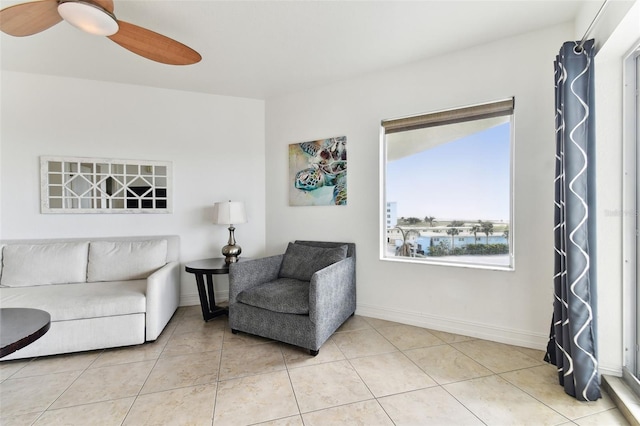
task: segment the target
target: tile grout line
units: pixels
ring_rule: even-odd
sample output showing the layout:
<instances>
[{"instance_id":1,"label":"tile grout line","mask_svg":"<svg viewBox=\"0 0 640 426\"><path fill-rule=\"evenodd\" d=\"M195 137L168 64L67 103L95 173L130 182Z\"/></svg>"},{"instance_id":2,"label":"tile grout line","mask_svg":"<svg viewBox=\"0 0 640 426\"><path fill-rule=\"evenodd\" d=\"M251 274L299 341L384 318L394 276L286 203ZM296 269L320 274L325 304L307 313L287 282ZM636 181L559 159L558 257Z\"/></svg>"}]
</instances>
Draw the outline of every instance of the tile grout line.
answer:
<instances>
[{"instance_id":1,"label":"tile grout line","mask_svg":"<svg viewBox=\"0 0 640 426\"><path fill-rule=\"evenodd\" d=\"M480 418L477 414L468 407L447 389L446 390L445 385L439 385L441 389L447 393L449 395L462 406L466 410L472 415L485 425L487 425L487 423ZM491 377L489 376L484 376L487 377Z\"/></svg>"},{"instance_id":2,"label":"tile grout line","mask_svg":"<svg viewBox=\"0 0 640 426\"><path fill-rule=\"evenodd\" d=\"M391 422L392 424L396 425L396 423L381 403L380 404L379 398L372 391L355 367L351 362L352 359L361 359L366 357L356 357L354 358L346 358L353 369L374 398L374 400L382 410ZM372 324L370 324L365 318L365 322L370 325L373 330L385 340L395 348L397 349L397 353L400 353L428 377L437 385L438 384L427 372L423 370L412 361L404 352L404 351L392 342L385 336ZM386 354L388 353L379 354L371 355L369 357L377 356ZM409 391L393 394L395 395L410 392ZM415 391L418 389L411 390L411 392ZM390 353L396 353L394 352L387 352ZM426 387L421 389L427 389ZM385 395L386 397L391 395Z\"/></svg>"},{"instance_id":3,"label":"tile grout line","mask_svg":"<svg viewBox=\"0 0 640 426\"><path fill-rule=\"evenodd\" d=\"M220 347L220 353L217 372L216 375L216 379L215 384L216 386L211 414L211 425L213 426L215 417L216 409L218 401L218 394L220 386L220 374L222 366L223 353L224 349L224 344L226 329L223 332L222 341Z\"/></svg>"},{"instance_id":4,"label":"tile grout line","mask_svg":"<svg viewBox=\"0 0 640 426\"><path fill-rule=\"evenodd\" d=\"M459 400L453 395L441 384L436 380L426 371L422 368L412 359L406 354L404 350L398 348L399 351L420 370L432 380L437 385L422 389L427 389L437 387L446 392L471 414L485 425L486 423L480 419L476 413L474 412L461 401ZM433 336L444 343L440 344L407 349L408 350L414 350L446 345L460 353L465 356L471 358L451 344L441 339L436 336ZM489 377L497 374L487 367L476 361L477 363L485 368L493 374L482 377ZM459 383L475 379L476 378L461 380L455 383ZM398 347L391 342L384 336L384 335L380 334L395 347ZM397 395L402 393L392 394ZM402 392L407 394L408 392ZM416 391L414 390L410 392Z\"/></svg>"},{"instance_id":5,"label":"tile grout line","mask_svg":"<svg viewBox=\"0 0 640 426\"><path fill-rule=\"evenodd\" d=\"M180 317L175 317L176 325L172 329L170 334L168 335L167 340L162 348L162 350L155 359L154 365L151 368L140 388L135 396L133 396L133 400L122 420L120 424L122 426L125 422L131 411L136 402L137 402L141 392L149 378L153 370L156 366L164 351L169 341L174 335L178 325L182 320L184 316L184 313L181 313ZM174 317L177 314L175 313L169 321L170 322Z\"/></svg>"},{"instance_id":6,"label":"tile grout line","mask_svg":"<svg viewBox=\"0 0 640 426\"><path fill-rule=\"evenodd\" d=\"M68 391L73 384L77 381L102 354L104 352L103 348L100 353L89 365L85 367L82 371L54 400L40 413L36 419L32 424L35 424L43 415L49 411L53 404L55 404L64 393ZM33 358L31 362L35 362L39 357L35 357L37 358ZM37 377L36 375L31 377Z\"/></svg>"},{"instance_id":7,"label":"tile grout line","mask_svg":"<svg viewBox=\"0 0 640 426\"><path fill-rule=\"evenodd\" d=\"M25 365L24 365L0 382L0 384L3 383L8 380L13 378L13 376L17 374L26 367L37 359L37 357L31 357L33 358L29 358L29 362L28 360ZM21 360L22 359L17 359L15 360L9 360L9 362L13 361L20 362Z\"/></svg>"},{"instance_id":8,"label":"tile grout line","mask_svg":"<svg viewBox=\"0 0 640 426\"><path fill-rule=\"evenodd\" d=\"M298 415L301 421L303 426L304 426L304 418L303 418L300 406L293 382L291 378L290 369L283 352L282 351L282 346L280 346L280 350L283 357L283 360L289 381L294 398L298 411ZM257 422L260 423L262 422Z\"/></svg>"},{"instance_id":9,"label":"tile grout line","mask_svg":"<svg viewBox=\"0 0 640 426\"><path fill-rule=\"evenodd\" d=\"M353 370L357 375L374 399L371 399L376 402L376 403L382 410L391 422L395 425L395 423L391 417L387 412L379 401L378 397L374 393L361 375L353 364L352 365L351 359L347 358L349 364ZM360 402L364 402L369 400L357 401ZM377 356L376 354L371 356ZM344 404L347 405L349 404Z\"/></svg>"}]
</instances>

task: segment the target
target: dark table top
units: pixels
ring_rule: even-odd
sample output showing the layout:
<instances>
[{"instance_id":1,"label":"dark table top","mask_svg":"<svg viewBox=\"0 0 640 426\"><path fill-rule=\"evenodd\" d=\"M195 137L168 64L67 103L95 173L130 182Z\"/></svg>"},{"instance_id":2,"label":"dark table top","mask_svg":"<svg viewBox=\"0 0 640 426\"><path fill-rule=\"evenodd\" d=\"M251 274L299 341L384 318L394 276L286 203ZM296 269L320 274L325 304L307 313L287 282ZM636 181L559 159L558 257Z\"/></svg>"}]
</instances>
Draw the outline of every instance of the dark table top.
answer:
<instances>
[{"instance_id":1,"label":"dark table top","mask_svg":"<svg viewBox=\"0 0 640 426\"><path fill-rule=\"evenodd\" d=\"M50 314L42 310L27 308L0 308L0 358L10 354L24 347L33 342L42 336L49 330L51 321Z\"/></svg>"},{"instance_id":2,"label":"dark table top","mask_svg":"<svg viewBox=\"0 0 640 426\"><path fill-rule=\"evenodd\" d=\"M222 257L218 258L213 258L197 260L189 262L185 264L185 268L186 272L193 273L203 273L224 274L229 272L229 265L225 263L225 258ZM249 258L243 257L238 259L238 262L249 260Z\"/></svg>"}]
</instances>

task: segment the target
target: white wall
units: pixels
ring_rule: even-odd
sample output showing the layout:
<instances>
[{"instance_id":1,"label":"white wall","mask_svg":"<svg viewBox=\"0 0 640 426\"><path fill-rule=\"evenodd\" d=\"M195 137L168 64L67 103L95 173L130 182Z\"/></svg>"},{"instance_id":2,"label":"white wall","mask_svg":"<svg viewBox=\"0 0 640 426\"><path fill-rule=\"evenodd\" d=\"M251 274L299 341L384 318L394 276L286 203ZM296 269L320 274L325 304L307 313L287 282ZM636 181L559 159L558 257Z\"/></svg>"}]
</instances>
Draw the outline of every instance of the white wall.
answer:
<instances>
[{"instance_id":1,"label":"white wall","mask_svg":"<svg viewBox=\"0 0 640 426\"><path fill-rule=\"evenodd\" d=\"M264 159L264 101L91 81L2 71L2 115L0 169L0 236L5 239L168 234L181 235L181 262L219 255L228 238L227 228L211 224L211 209L214 202L230 199L246 202L249 223L237 225L236 238L246 256L256 256L264 251L265 230ZM40 190L39 159L43 155L173 161L173 214L40 214ZM194 276L182 272L182 304L198 304ZM216 281L222 299L228 291L226 277Z\"/></svg>"},{"instance_id":2,"label":"white wall","mask_svg":"<svg viewBox=\"0 0 640 426\"><path fill-rule=\"evenodd\" d=\"M567 24L450 54L415 64L304 92L267 100L266 171L268 177L266 213L267 252L274 253L284 250L287 242L298 238L356 242L357 246L357 310L360 314L542 349L546 346L552 312L554 132L553 62L562 42L573 37L573 25ZM493 271L429 265L403 264L379 260L379 231L381 204L379 196L379 128L380 120L501 99L515 95L515 216L514 227L516 272ZM287 144L346 134L349 157L348 186L348 207L288 207L287 194Z\"/></svg>"}]
</instances>

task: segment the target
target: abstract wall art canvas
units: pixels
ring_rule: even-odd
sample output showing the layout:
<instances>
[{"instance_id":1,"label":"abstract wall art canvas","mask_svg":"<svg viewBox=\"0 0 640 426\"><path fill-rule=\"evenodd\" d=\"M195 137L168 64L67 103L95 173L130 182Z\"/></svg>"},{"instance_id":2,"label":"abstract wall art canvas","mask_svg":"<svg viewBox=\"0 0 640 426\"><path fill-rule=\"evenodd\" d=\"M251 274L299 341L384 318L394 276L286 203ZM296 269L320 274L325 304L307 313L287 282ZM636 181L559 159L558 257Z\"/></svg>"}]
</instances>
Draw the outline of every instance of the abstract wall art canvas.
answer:
<instances>
[{"instance_id":1,"label":"abstract wall art canvas","mask_svg":"<svg viewBox=\"0 0 640 426\"><path fill-rule=\"evenodd\" d=\"M294 206L322 206L347 205L347 157L346 136L332 138L317 140L289 145L289 158L290 162L289 175L289 205Z\"/></svg>"}]
</instances>

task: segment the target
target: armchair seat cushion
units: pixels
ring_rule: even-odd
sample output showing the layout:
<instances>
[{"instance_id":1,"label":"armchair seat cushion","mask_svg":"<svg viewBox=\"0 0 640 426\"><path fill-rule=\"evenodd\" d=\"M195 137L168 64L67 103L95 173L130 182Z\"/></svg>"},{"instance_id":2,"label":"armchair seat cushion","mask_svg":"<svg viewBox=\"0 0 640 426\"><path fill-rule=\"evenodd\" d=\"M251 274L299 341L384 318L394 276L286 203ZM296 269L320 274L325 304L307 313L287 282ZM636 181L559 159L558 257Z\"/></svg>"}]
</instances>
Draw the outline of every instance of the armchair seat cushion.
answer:
<instances>
[{"instance_id":1,"label":"armchair seat cushion","mask_svg":"<svg viewBox=\"0 0 640 426\"><path fill-rule=\"evenodd\" d=\"M309 282L291 278L279 278L279 279L256 286L245 290L239 293L236 299L238 302L276 312L292 314L309 315Z\"/></svg>"}]
</instances>

